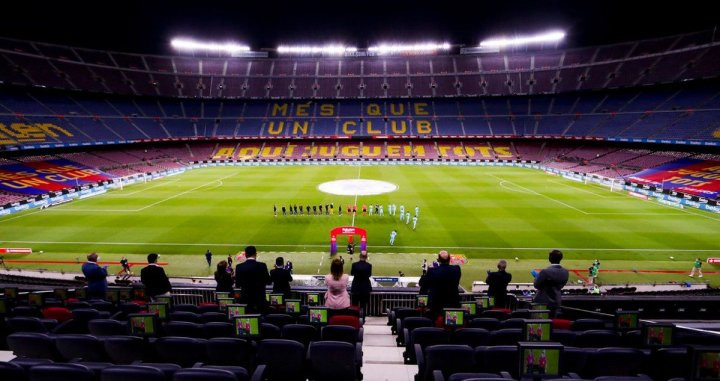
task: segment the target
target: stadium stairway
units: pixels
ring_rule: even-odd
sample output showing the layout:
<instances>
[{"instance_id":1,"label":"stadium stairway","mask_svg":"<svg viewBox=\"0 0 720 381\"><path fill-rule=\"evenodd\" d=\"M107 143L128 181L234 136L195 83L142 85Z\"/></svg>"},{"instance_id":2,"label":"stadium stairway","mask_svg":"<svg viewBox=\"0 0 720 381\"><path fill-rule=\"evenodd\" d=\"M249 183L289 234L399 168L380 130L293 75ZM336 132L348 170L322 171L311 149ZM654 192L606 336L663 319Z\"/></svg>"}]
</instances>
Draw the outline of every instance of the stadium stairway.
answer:
<instances>
[{"instance_id":1,"label":"stadium stairway","mask_svg":"<svg viewBox=\"0 0 720 381\"><path fill-rule=\"evenodd\" d=\"M417 372L417 365L408 365L404 364L402 355L404 348L397 346L395 338L391 333L391 327L387 325L387 317L366 317L364 326L363 353L363 367L362 369L364 377L363 381L414 381L414 376Z\"/></svg>"}]
</instances>

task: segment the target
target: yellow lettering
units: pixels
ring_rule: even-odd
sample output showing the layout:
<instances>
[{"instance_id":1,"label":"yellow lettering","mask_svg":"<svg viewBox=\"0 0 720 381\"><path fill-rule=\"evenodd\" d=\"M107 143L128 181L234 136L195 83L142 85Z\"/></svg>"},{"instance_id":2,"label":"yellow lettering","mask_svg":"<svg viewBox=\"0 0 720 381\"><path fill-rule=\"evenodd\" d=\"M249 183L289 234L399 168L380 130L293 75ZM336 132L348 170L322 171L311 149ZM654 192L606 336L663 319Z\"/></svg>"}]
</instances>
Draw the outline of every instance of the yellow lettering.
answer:
<instances>
[{"instance_id":1,"label":"yellow lettering","mask_svg":"<svg viewBox=\"0 0 720 381\"><path fill-rule=\"evenodd\" d=\"M414 104L414 112L416 116L429 116L429 112L427 110L428 104L424 102L417 102L415 103Z\"/></svg>"},{"instance_id":2,"label":"yellow lettering","mask_svg":"<svg viewBox=\"0 0 720 381\"><path fill-rule=\"evenodd\" d=\"M397 145L388 145L387 148L387 155L390 157L400 157L401 155L401 146Z\"/></svg>"},{"instance_id":3,"label":"yellow lettering","mask_svg":"<svg viewBox=\"0 0 720 381\"><path fill-rule=\"evenodd\" d=\"M57 131L63 134L68 137L72 137L73 135L71 133L64 129L56 125L47 123L42 123L44 124L35 124L38 128L45 132L46 134L56 138L61 136L54 131Z\"/></svg>"},{"instance_id":4,"label":"yellow lettering","mask_svg":"<svg viewBox=\"0 0 720 381\"><path fill-rule=\"evenodd\" d=\"M496 154L500 157L511 157L514 155L512 155L509 147L494 147L494 150Z\"/></svg>"},{"instance_id":5,"label":"yellow lettering","mask_svg":"<svg viewBox=\"0 0 720 381\"><path fill-rule=\"evenodd\" d=\"M233 157L233 156L235 149L234 147L221 147L215 154L212 159L219 159Z\"/></svg>"},{"instance_id":6,"label":"yellow lettering","mask_svg":"<svg viewBox=\"0 0 720 381\"><path fill-rule=\"evenodd\" d=\"M293 122L293 134L296 135L300 132L301 132L306 135L308 134L308 129L309 123L308 121L300 122L297 121Z\"/></svg>"},{"instance_id":7,"label":"yellow lettering","mask_svg":"<svg viewBox=\"0 0 720 381\"><path fill-rule=\"evenodd\" d=\"M288 105L289 104L285 103L281 105L274 103L272 109L271 116L278 116L279 111L281 113L280 116L286 116L287 114L288 109Z\"/></svg>"},{"instance_id":8,"label":"yellow lettering","mask_svg":"<svg viewBox=\"0 0 720 381\"><path fill-rule=\"evenodd\" d=\"M311 102L306 102L308 103L301 104L297 104L296 107L296 116L302 116L306 117L309 116L308 110L311 106Z\"/></svg>"},{"instance_id":9,"label":"yellow lettering","mask_svg":"<svg viewBox=\"0 0 720 381\"><path fill-rule=\"evenodd\" d=\"M293 155L294 151L294 149L298 146L294 144L288 144L288 145L285 152L285 157L290 157Z\"/></svg>"},{"instance_id":10,"label":"yellow lettering","mask_svg":"<svg viewBox=\"0 0 720 381\"><path fill-rule=\"evenodd\" d=\"M256 158L260 150L259 147L240 147L238 151L238 158L244 160Z\"/></svg>"},{"instance_id":11,"label":"yellow lettering","mask_svg":"<svg viewBox=\"0 0 720 381\"><path fill-rule=\"evenodd\" d=\"M281 155L283 147L281 146L275 146L273 147L264 147L262 151L261 156L268 157L278 157Z\"/></svg>"},{"instance_id":12,"label":"yellow lettering","mask_svg":"<svg viewBox=\"0 0 720 381\"><path fill-rule=\"evenodd\" d=\"M381 134L384 132L378 129L373 129L372 125L372 121L368 121L366 122L367 130L368 134L372 135L375 134Z\"/></svg>"},{"instance_id":13,"label":"yellow lettering","mask_svg":"<svg viewBox=\"0 0 720 381\"><path fill-rule=\"evenodd\" d=\"M329 157L331 157L335 155L335 151L336 149L335 145L327 146L329 145L319 146L319 152L320 156Z\"/></svg>"},{"instance_id":14,"label":"yellow lettering","mask_svg":"<svg viewBox=\"0 0 720 381\"><path fill-rule=\"evenodd\" d=\"M351 125L353 127L357 125L357 123L353 121L345 121L342 126L342 130L344 134L349 135L354 135L357 131L358 130L354 128L350 129Z\"/></svg>"},{"instance_id":15,"label":"yellow lettering","mask_svg":"<svg viewBox=\"0 0 720 381\"><path fill-rule=\"evenodd\" d=\"M363 156L368 157L373 157L380 156L382 153L382 147L378 146L363 146L362 152Z\"/></svg>"},{"instance_id":16,"label":"yellow lettering","mask_svg":"<svg viewBox=\"0 0 720 381\"><path fill-rule=\"evenodd\" d=\"M452 147L438 145L438 149L440 153L441 156L444 157L448 156L448 150L452 149L450 148Z\"/></svg>"},{"instance_id":17,"label":"yellow lettering","mask_svg":"<svg viewBox=\"0 0 720 381\"><path fill-rule=\"evenodd\" d=\"M348 156L357 157L359 152L359 147L357 146L343 146L340 151L343 155Z\"/></svg>"},{"instance_id":18,"label":"yellow lettering","mask_svg":"<svg viewBox=\"0 0 720 381\"><path fill-rule=\"evenodd\" d=\"M463 147L459 145L455 145L457 146L453 147L453 151L456 156L462 156L464 157L466 155L464 151L463 152Z\"/></svg>"},{"instance_id":19,"label":"yellow lettering","mask_svg":"<svg viewBox=\"0 0 720 381\"><path fill-rule=\"evenodd\" d=\"M322 104L320 107L320 116L333 116L335 113L335 105L333 104Z\"/></svg>"},{"instance_id":20,"label":"yellow lettering","mask_svg":"<svg viewBox=\"0 0 720 381\"><path fill-rule=\"evenodd\" d=\"M416 122L416 126L418 134L430 134L432 131L431 122L427 120L420 120Z\"/></svg>"},{"instance_id":21,"label":"yellow lettering","mask_svg":"<svg viewBox=\"0 0 720 381\"><path fill-rule=\"evenodd\" d=\"M374 116L380 116L381 114L380 106L379 105L374 103L371 103L367 105L366 110L367 115Z\"/></svg>"},{"instance_id":22,"label":"yellow lettering","mask_svg":"<svg viewBox=\"0 0 720 381\"><path fill-rule=\"evenodd\" d=\"M390 103L390 113L393 115L400 116L404 114L404 103L401 103L397 104L397 110L396 108L396 104L394 103Z\"/></svg>"},{"instance_id":23,"label":"yellow lettering","mask_svg":"<svg viewBox=\"0 0 720 381\"><path fill-rule=\"evenodd\" d=\"M413 148L414 155L418 157L423 158L426 156L425 151L425 147L422 145L414 145Z\"/></svg>"},{"instance_id":24,"label":"yellow lettering","mask_svg":"<svg viewBox=\"0 0 720 381\"><path fill-rule=\"evenodd\" d=\"M397 123L398 124L396 120L393 120L389 123L391 123L391 128L393 133L398 134L403 134L407 132L407 128L406 121L404 120L400 121L400 128L397 127Z\"/></svg>"},{"instance_id":25,"label":"yellow lettering","mask_svg":"<svg viewBox=\"0 0 720 381\"><path fill-rule=\"evenodd\" d=\"M279 121L277 122L277 126L276 128L276 123L275 121L272 121L268 122L268 133L271 135L278 135L282 134L284 127L284 121Z\"/></svg>"}]
</instances>

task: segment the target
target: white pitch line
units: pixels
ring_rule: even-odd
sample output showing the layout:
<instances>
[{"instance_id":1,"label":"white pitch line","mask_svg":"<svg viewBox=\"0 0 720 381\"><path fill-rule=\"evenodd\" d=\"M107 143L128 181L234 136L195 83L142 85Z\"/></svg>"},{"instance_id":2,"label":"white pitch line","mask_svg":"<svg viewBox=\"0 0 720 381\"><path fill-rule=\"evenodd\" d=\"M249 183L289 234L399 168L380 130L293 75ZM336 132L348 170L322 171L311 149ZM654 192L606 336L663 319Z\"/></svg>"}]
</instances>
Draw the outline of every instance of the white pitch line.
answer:
<instances>
[{"instance_id":1,"label":"white pitch line","mask_svg":"<svg viewBox=\"0 0 720 381\"><path fill-rule=\"evenodd\" d=\"M110 242L88 241L39 241L17 240L0 240L1 243L55 244L78 245L98 245L121 246L210 246L241 247L252 245L259 247L287 247L291 248L306 247L315 247L326 248L327 244L319 245L314 245L310 244L304 245L273 244L253 243L182 243L170 242L166 243L156 242ZM602 248L534 247L494 247L472 246L405 246L373 245L372 248L392 248L415 249L458 249L481 250L506 250L510 251L523 250L550 250L555 249L573 251L628 251L651 252L720 252L720 249L672 249L650 248Z\"/></svg>"},{"instance_id":2,"label":"white pitch line","mask_svg":"<svg viewBox=\"0 0 720 381\"><path fill-rule=\"evenodd\" d=\"M353 204L356 208L357 206L357 202L359 193L359 189L356 188L356 189L355 199ZM358 165L358 174L357 179L359 180L361 175L361 171L362 165ZM355 227L354 226L355 218L356 217L356 213L353 213L351 226Z\"/></svg>"},{"instance_id":3,"label":"white pitch line","mask_svg":"<svg viewBox=\"0 0 720 381\"><path fill-rule=\"evenodd\" d=\"M168 182L163 182L159 184L154 185L150 187L138 190L128 193L115 194L111 194L112 197L112 195L121 196L129 196L146 191L152 189L162 186L168 185L176 182L180 180L179 178L178 178Z\"/></svg>"},{"instance_id":4,"label":"white pitch line","mask_svg":"<svg viewBox=\"0 0 720 381\"><path fill-rule=\"evenodd\" d=\"M495 178L498 180L504 181L517 187L525 190L534 194L550 200L586 215L589 213L573 206L540 193L531 189L524 187L513 182L499 177L489 173L490 176Z\"/></svg>"},{"instance_id":5,"label":"white pitch line","mask_svg":"<svg viewBox=\"0 0 720 381\"><path fill-rule=\"evenodd\" d=\"M554 180L548 180L548 182L550 182L570 188L571 188L578 191L595 195L599 197L605 198L609 198L605 195L604 195L584 189L562 182Z\"/></svg>"},{"instance_id":6,"label":"white pitch line","mask_svg":"<svg viewBox=\"0 0 720 381\"><path fill-rule=\"evenodd\" d=\"M505 183L509 181L505 180L501 180L499 183L500 187L501 187L509 191L514 192L525 194L533 194L529 192L528 192L524 190L520 190L514 189L511 188L506 186Z\"/></svg>"},{"instance_id":7,"label":"white pitch line","mask_svg":"<svg viewBox=\"0 0 720 381\"><path fill-rule=\"evenodd\" d=\"M44 210L37 210L39 211L30 212L32 213L23 214L9 218L5 219L0 219L0 223L13 220L16 219L32 215L42 212Z\"/></svg>"}]
</instances>

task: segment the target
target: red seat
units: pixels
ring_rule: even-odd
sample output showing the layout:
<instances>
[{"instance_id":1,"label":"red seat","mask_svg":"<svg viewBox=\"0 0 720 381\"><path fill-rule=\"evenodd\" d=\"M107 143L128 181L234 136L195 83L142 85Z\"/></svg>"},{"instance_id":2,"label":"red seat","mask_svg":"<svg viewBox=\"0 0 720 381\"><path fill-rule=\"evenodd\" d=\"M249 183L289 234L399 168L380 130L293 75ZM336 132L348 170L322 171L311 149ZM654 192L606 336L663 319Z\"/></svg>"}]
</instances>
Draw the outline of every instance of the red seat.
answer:
<instances>
[{"instance_id":1,"label":"red seat","mask_svg":"<svg viewBox=\"0 0 720 381\"><path fill-rule=\"evenodd\" d=\"M42 314L45 319L52 319L56 320L60 323L69 320L73 318L72 312L68 309L64 307L47 307L42 310Z\"/></svg>"},{"instance_id":2,"label":"red seat","mask_svg":"<svg viewBox=\"0 0 720 381\"><path fill-rule=\"evenodd\" d=\"M570 320L563 319L559 319L555 318L557 319L552 319L552 321L553 329L568 330L570 330L573 322Z\"/></svg>"},{"instance_id":3,"label":"red seat","mask_svg":"<svg viewBox=\"0 0 720 381\"><path fill-rule=\"evenodd\" d=\"M361 328L360 321L356 316L342 315L336 315L330 317L329 321L329 325L341 325L350 326L357 329Z\"/></svg>"}]
</instances>

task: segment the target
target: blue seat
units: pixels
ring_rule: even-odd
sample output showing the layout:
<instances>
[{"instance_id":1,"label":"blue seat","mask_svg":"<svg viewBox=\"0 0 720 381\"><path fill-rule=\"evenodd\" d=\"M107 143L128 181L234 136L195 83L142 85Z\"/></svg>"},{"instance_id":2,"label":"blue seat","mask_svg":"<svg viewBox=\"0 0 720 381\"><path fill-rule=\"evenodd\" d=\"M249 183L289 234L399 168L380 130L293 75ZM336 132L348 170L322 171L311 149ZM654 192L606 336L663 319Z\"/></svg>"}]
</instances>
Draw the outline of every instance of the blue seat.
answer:
<instances>
[{"instance_id":1,"label":"blue seat","mask_svg":"<svg viewBox=\"0 0 720 381\"><path fill-rule=\"evenodd\" d=\"M510 315L506 312L498 310L486 310L481 313L481 317L484 318L494 318L500 320L498 321L503 321L511 317L510 316Z\"/></svg>"},{"instance_id":2,"label":"blue seat","mask_svg":"<svg viewBox=\"0 0 720 381\"><path fill-rule=\"evenodd\" d=\"M27 375L25 369L21 365L9 362L0 362L0 379L4 380L8 380L27 381Z\"/></svg>"},{"instance_id":3,"label":"blue seat","mask_svg":"<svg viewBox=\"0 0 720 381\"><path fill-rule=\"evenodd\" d=\"M16 317L12 317L7 319L7 326L10 332L25 332L44 333L48 333L48 329L41 319L37 317L25 316L20 316Z\"/></svg>"},{"instance_id":4,"label":"blue seat","mask_svg":"<svg viewBox=\"0 0 720 381\"><path fill-rule=\"evenodd\" d=\"M235 338L212 338L207 341L206 349L207 357L207 363L212 365L231 366L240 366L250 370L254 367L255 349L252 343L243 339Z\"/></svg>"},{"instance_id":5,"label":"blue seat","mask_svg":"<svg viewBox=\"0 0 720 381\"><path fill-rule=\"evenodd\" d=\"M24 358L59 360L60 356L56 348L54 339L47 334L39 333L12 333L7 338L7 342L10 350L13 351L16 356Z\"/></svg>"},{"instance_id":6,"label":"blue seat","mask_svg":"<svg viewBox=\"0 0 720 381\"><path fill-rule=\"evenodd\" d=\"M468 345L473 348L480 346L487 345L489 341L490 333L488 330L481 328L462 328L453 332L451 339L451 344Z\"/></svg>"},{"instance_id":7,"label":"blue seat","mask_svg":"<svg viewBox=\"0 0 720 381\"><path fill-rule=\"evenodd\" d=\"M123 322L111 319L95 319L88 322L88 327L89 333L95 336L105 336L128 335L129 332L127 324Z\"/></svg>"},{"instance_id":8,"label":"blue seat","mask_svg":"<svg viewBox=\"0 0 720 381\"><path fill-rule=\"evenodd\" d=\"M169 321L163 325L163 331L165 336L183 337L196 338L204 338L203 326L199 324L191 322L185 321Z\"/></svg>"},{"instance_id":9,"label":"blue seat","mask_svg":"<svg viewBox=\"0 0 720 381\"><path fill-rule=\"evenodd\" d=\"M95 381L95 375L88 367L78 364L50 364L46 365L38 365L31 368L29 372L29 377L30 381Z\"/></svg>"},{"instance_id":10,"label":"blue seat","mask_svg":"<svg viewBox=\"0 0 720 381\"><path fill-rule=\"evenodd\" d=\"M498 329L518 328L522 329L524 327L525 323L525 319L521 318L510 318L500 322Z\"/></svg>"},{"instance_id":11,"label":"blue seat","mask_svg":"<svg viewBox=\"0 0 720 381\"><path fill-rule=\"evenodd\" d=\"M447 332L443 328L425 327L421 327L413 330L409 338L406 338L406 348L403 354L404 362L407 364L412 364L416 363L416 356L422 356L423 351L426 347L434 345L448 344L450 340Z\"/></svg>"},{"instance_id":12,"label":"blue seat","mask_svg":"<svg viewBox=\"0 0 720 381\"><path fill-rule=\"evenodd\" d=\"M586 348L594 348L617 347L622 346L623 343L620 336L616 332L608 330L587 330L589 331L580 332L575 339L575 346Z\"/></svg>"},{"instance_id":13,"label":"blue seat","mask_svg":"<svg viewBox=\"0 0 720 381\"><path fill-rule=\"evenodd\" d=\"M171 312L168 316L170 321L181 321L195 323L200 323L200 314L194 312L182 311Z\"/></svg>"},{"instance_id":14,"label":"blue seat","mask_svg":"<svg viewBox=\"0 0 720 381\"><path fill-rule=\"evenodd\" d=\"M424 327L434 327L434 323L431 319L424 317L408 317L403 319L397 323L398 337L397 335L396 341L398 346L404 346L406 338L409 338L413 330L417 328Z\"/></svg>"},{"instance_id":15,"label":"blue seat","mask_svg":"<svg viewBox=\"0 0 720 381\"><path fill-rule=\"evenodd\" d=\"M392 334L397 334L398 330L398 322L408 317L416 317L420 316L420 312L417 310L409 308L398 308L389 312L389 317L391 328Z\"/></svg>"},{"instance_id":16,"label":"blue seat","mask_svg":"<svg viewBox=\"0 0 720 381\"><path fill-rule=\"evenodd\" d=\"M434 378L434 371L439 370L445 378L455 373L473 372L475 369L475 358L473 349L465 345L436 345L425 348L423 359L418 357L418 373L415 377L416 381L432 381Z\"/></svg>"},{"instance_id":17,"label":"blue seat","mask_svg":"<svg viewBox=\"0 0 720 381\"><path fill-rule=\"evenodd\" d=\"M660 348L651 352L649 363L653 365L649 369L650 376L655 379L663 379L680 378L691 379L690 375L687 370L691 369L691 359L689 354L687 348Z\"/></svg>"},{"instance_id":18,"label":"blue seat","mask_svg":"<svg viewBox=\"0 0 720 381\"><path fill-rule=\"evenodd\" d=\"M573 331L603 330L606 329L606 325L605 321L598 319L578 319L573 321L570 328Z\"/></svg>"},{"instance_id":19,"label":"blue seat","mask_svg":"<svg viewBox=\"0 0 720 381\"><path fill-rule=\"evenodd\" d=\"M578 332L566 330L552 330L552 340L560 343L566 346L575 346L576 339L578 335Z\"/></svg>"},{"instance_id":20,"label":"blue seat","mask_svg":"<svg viewBox=\"0 0 720 381\"><path fill-rule=\"evenodd\" d=\"M270 380L297 381L302 381L306 379L305 358L305 347L300 343L295 341L280 339L263 339L258 346L257 359L258 364L266 365L264 377Z\"/></svg>"},{"instance_id":21,"label":"blue seat","mask_svg":"<svg viewBox=\"0 0 720 381\"><path fill-rule=\"evenodd\" d=\"M164 376L166 380L171 381L175 373L182 368L179 364L165 363L141 363L136 365L154 368L160 371Z\"/></svg>"},{"instance_id":22,"label":"blue seat","mask_svg":"<svg viewBox=\"0 0 720 381\"><path fill-rule=\"evenodd\" d=\"M489 345L493 346L512 345L516 345L518 341L522 341L522 329L516 328L507 328L505 329L499 329L495 331L490 332L489 341Z\"/></svg>"},{"instance_id":23,"label":"blue seat","mask_svg":"<svg viewBox=\"0 0 720 381\"><path fill-rule=\"evenodd\" d=\"M122 365L131 364L137 361L141 361L145 359L146 350L145 343L142 338L130 336L111 336L104 338L103 342L106 353L113 363Z\"/></svg>"},{"instance_id":24,"label":"blue seat","mask_svg":"<svg viewBox=\"0 0 720 381\"><path fill-rule=\"evenodd\" d=\"M266 323L261 323L260 331L262 340L263 339L278 339L281 337L281 333L280 328L272 324Z\"/></svg>"},{"instance_id":25,"label":"blue seat","mask_svg":"<svg viewBox=\"0 0 720 381\"><path fill-rule=\"evenodd\" d=\"M489 331L493 331L499 328L500 322L497 318L487 317L476 318L472 319L468 325L468 327L473 328L480 328L485 329Z\"/></svg>"},{"instance_id":26,"label":"blue seat","mask_svg":"<svg viewBox=\"0 0 720 381\"><path fill-rule=\"evenodd\" d=\"M586 365L584 369L580 374L583 378L593 378L605 376L636 376L644 372L645 368L646 356L642 351L630 348L601 348L590 354Z\"/></svg>"},{"instance_id":27,"label":"blue seat","mask_svg":"<svg viewBox=\"0 0 720 381\"><path fill-rule=\"evenodd\" d=\"M357 329L353 327L348 326L334 325L330 325L322 328L321 333L321 340L326 341L338 341L347 342L353 344L357 343L362 341L363 332L363 328Z\"/></svg>"},{"instance_id":28,"label":"blue seat","mask_svg":"<svg viewBox=\"0 0 720 381\"><path fill-rule=\"evenodd\" d=\"M190 312L196 314L201 314L200 309L198 306L191 304L178 304L173 307L173 311L178 312Z\"/></svg>"},{"instance_id":29,"label":"blue seat","mask_svg":"<svg viewBox=\"0 0 720 381\"><path fill-rule=\"evenodd\" d=\"M311 368L310 372L312 380L321 381L354 381L359 379L359 367L362 361L358 352L359 348L352 344L344 342L329 341L311 343L308 352L308 356Z\"/></svg>"},{"instance_id":30,"label":"blue seat","mask_svg":"<svg viewBox=\"0 0 720 381\"><path fill-rule=\"evenodd\" d=\"M55 338L56 347L61 356L67 361L74 360L80 361L103 362L108 360L105 353L104 344L97 338L91 335L75 334L69 334L67 335L57 335Z\"/></svg>"},{"instance_id":31,"label":"blue seat","mask_svg":"<svg viewBox=\"0 0 720 381\"><path fill-rule=\"evenodd\" d=\"M263 322L275 325L276 326L281 329L286 325L294 323L294 319L292 316L285 314L269 314L263 317Z\"/></svg>"},{"instance_id":32,"label":"blue seat","mask_svg":"<svg viewBox=\"0 0 720 381\"><path fill-rule=\"evenodd\" d=\"M497 373L506 372L516 378L518 377L519 368L518 351L515 345L511 346L491 346L483 348L481 347L475 349L482 351L483 364L480 369L485 372Z\"/></svg>"},{"instance_id":33,"label":"blue seat","mask_svg":"<svg viewBox=\"0 0 720 381\"><path fill-rule=\"evenodd\" d=\"M217 322L227 323L228 321L227 315L223 313L217 312L206 312L202 314L201 313L200 320L202 323Z\"/></svg>"},{"instance_id":34,"label":"blue seat","mask_svg":"<svg viewBox=\"0 0 720 381\"><path fill-rule=\"evenodd\" d=\"M317 341L319 337L318 336L318 331L314 326L302 324L286 324L282 329L281 338L288 340L293 340L301 343L307 348L312 341Z\"/></svg>"},{"instance_id":35,"label":"blue seat","mask_svg":"<svg viewBox=\"0 0 720 381\"><path fill-rule=\"evenodd\" d=\"M223 337L231 337L235 336L235 328L232 323L222 322L209 322L202 325L203 337L210 339L210 338Z\"/></svg>"},{"instance_id":36,"label":"blue seat","mask_svg":"<svg viewBox=\"0 0 720 381\"><path fill-rule=\"evenodd\" d=\"M104 369L101 374L101 381L165 381L166 379L165 374L159 369L152 367L136 365L117 365L119 366L114 366Z\"/></svg>"},{"instance_id":37,"label":"blue seat","mask_svg":"<svg viewBox=\"0 0 720 381\"><path fill-rule=\"evenodd\" d=\"M205 361L206 349L207 341L203 339L190 338L186 337L163 337L157 339L153 345L156 353L160 361L168 363L178 364L182 367L190 367L196 363Z\"/></svg>"},{"instance_id":38,"label":"blue seat","mask_svg":"<svg viewBox=\"0 0 720 381\"><path fill-rule=\"evenodd\" d=\"M229 370L205 368L181 369L174 373L173 381L237 381L236 376Z\"/></svg>"},{"instance_id":39,"label":"blue seat","mask_svg":"<svg viewBox=\"0 0 720 381\"><path fill-rule=\"evenodd\" d=\"M204 369L219 369L231 372L235 376L238 381L247 381L250 377L247 369L243 367L237 366L225 366L209 365L205 365L201 367Z\"/></svg>"},{"instance_id":40,"label":"blue seat","mask_svg":"<svg viewBox=\"0 0 720 381\"><path fill-rule=\"evenodd\" d=\"M43 317L42 313L38 307L34 306L18 306L11 309L10 314L11 317L32 317L41 318Z\"/></svg>"}]
</instances>

